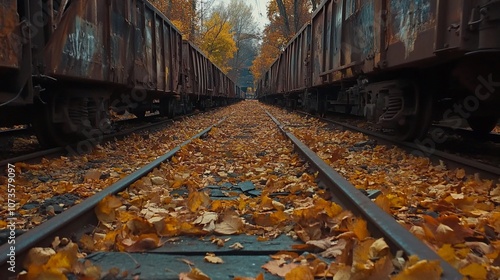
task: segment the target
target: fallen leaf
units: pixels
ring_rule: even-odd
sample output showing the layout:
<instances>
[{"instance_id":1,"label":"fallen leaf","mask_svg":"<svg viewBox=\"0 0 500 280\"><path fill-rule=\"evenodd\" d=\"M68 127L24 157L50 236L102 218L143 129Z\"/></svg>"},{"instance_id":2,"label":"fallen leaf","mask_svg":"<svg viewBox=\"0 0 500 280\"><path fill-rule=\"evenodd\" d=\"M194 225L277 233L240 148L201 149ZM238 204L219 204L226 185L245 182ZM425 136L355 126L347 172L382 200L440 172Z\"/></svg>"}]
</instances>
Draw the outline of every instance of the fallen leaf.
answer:
<instances>
[{"instance_id":1,"label":"fallen leaf","mask_svg":"<svg viewBox=\"0 0 500 280\"><path fill-rule=\"evenodd\" d=\"M222 222L216 224L215 227L214 232L221 234L229 235L233 234L237 234L241 232L243 228L244 224L242 220L237 214L232 212L227 212L223 217Z\"/></svg>"},{"instance_id":2,"label":"fallen leaf","mask_svg":"<svg viewBox=\"0 0 500 280\"><path fill-rule=\"evenodd\" d=\"M217 264L221 264L225 262L219 257L215 256L215 254L211 253L207 253L207 254L204 258L205 261L210 263Z\"/></svg>"},{"instance_id":3,"label":"fallen leaf","mask_svg":"<svg viewBox=\"0 0 500 280\"><path fill-rule=\"evenodd\" d=\"M390 279L393 280L419 280L423 279L430 280L436 280L441 279L441 275L443 271L438 261L420 260L415 263L410 265L398 274Z\"/></svg>"},{"instance_id":4,"label":"fallen leaf","mask_svg":"<svg viewBox=\"0 0 500 280\"><path fill-rule=\"evenodd\" d=\"M482 265L477 263L471 263L466 266L460 269L459 270L459 271L462 275L467 276L473 279L487 279L487 276L488 272L485 266Z\"/></svg>"},{"instance_id":5,"label":"fallen leaf","mask_svg":"<svg viewBox=\"0 0 500 280\"><path fill-rule=\"evenodd\" d=\"M115 219L115 209L116 209L122 205L122 204L121 200L117 197L112 195L109 195L99 202L95 208L95 213L99 221L107 223L113 222Z\"/></svg>"},{"instance_id":6,"label":"fallen leaf","mask_svg":"<svg viewBox=\"0 0 500 280\"><path fill-rule=\"evenodd\" d=\"M314 280L314 276L311 270L308 266L300 265L302 266L299 266L294 268L285 275L285 280Z\"/></svg>"},{"instance_id":7,"label":"fallen leaf","mask_svg":"<svg viewBox=\"0 0 500 280\"><path fill-rule=\"evenodd\" d=\"M234 249L236 250L240 250L245 248L244 247L241 243L237 242L233 244L228 247Z\"/></svg>"},{"instance_id":8,"label":"fallen leaf","mask_svg":"<svg viewBox=\"0 0 500 280\"><path fill-rule=\"evenodd\" d=\"M194 192L190 192L188 197L187 204L188 208L192 213L196 212L201 208L208 208L210 205L210 197L204 192L200 192L192 191Z\"/></svg>"},{"instance_id":9,"label":"fallen leaf","mask_svg":"<svg viewBox=\"0 0 500 280\"><path fill-rule=\"evenodd\" d=\"M179 276L179 280L211 280L211 278L209 277L200 270L197 268L192 268L190 272L185 273L185 272L180 273Z\"/></svg>"}]
</instances>

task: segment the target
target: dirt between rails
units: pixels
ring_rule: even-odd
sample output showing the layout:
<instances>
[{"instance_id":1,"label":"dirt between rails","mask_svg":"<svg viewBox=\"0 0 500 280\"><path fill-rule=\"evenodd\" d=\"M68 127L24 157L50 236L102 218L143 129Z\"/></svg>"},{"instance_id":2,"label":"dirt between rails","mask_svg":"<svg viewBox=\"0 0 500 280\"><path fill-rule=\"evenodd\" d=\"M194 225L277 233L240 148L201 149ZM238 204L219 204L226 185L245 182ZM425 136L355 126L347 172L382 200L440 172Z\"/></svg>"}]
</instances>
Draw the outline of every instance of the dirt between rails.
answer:
<instances>
[{"instance_id":1,"label":"dirt between rails","mask_svg":"<svg viewBox=\"0 0 500 280\"><path fill-rule=\"evenodd\" d=\"M271 107L267 107L285 126L319 155L325 161L359 189L382 191L374 201L387 212L391 214L405 227L435 250L441 257L449 262L465 276L475 279L498 279L500 275L500 242L499 238L500 228L500 180L483 180L479 174L468 174L462 169L448 169L444 164L434 165L428 159L413 156L401 149L378 145L361 134L348 131L339 131L320 121L290 113Z\"/></svg>"},{"instance_id":2,"label":"dirt between rails","mask_svg":"<svg viewBox=\"0 0 500 280\"><path fill-rule=\"evenodd\" d=\"M69 276L84 279L119 279L129 277L144 279L139 272L142 258L148 255L129 255L131 259L137 258L135 268L125 270L118 268L100 267L89 260L98 260L103 257L92 258L95 252L119 251L131 254L172 247L183 236L197 236L211 243L202 262L213 266L212 270L218 271L217 266L230 261L231 256L219 256L211 252L221 247L244 251L246 245L231 240L231 236L244 235L254 236L254 243L263 242L285 235L300 242L273 255L252 275L241 275L242 267L232 267L231 279L312 279L319 277L341 279L405 279L412 276L438 280L441 270L437 261L419 260L412 257L406 261L398 256L392 256L384 240L371 238L364 221L329 200L329 193L317 185L314 174L307 172L308 165L294 153L292 144L285 138L256 101L246 101L231 106L224 111L227 120L211 131L206 138L193 141L170 160L116 196L108 196L94 209L100 224L74 242L57 239L51 248L35 248L30 251L31 261L27 261L21 279L32 279L46 275ZM174 279L216 279L205 273L192 255L167 264L157 264L156 270L174 273ZM281 118L285 113L274 110ZM87 261L80 260L90 254Z\"/></svg>"}]
</instances>

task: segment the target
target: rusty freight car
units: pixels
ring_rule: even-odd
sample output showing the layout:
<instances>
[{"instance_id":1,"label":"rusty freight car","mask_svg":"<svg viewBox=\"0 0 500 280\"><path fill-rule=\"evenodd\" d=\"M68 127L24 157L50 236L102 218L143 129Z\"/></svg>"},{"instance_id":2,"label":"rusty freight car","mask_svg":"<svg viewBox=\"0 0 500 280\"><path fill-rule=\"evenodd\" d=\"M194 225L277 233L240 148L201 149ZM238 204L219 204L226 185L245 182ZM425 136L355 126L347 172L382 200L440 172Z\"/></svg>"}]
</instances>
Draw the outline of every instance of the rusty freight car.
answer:
<instances>
[{"instance_id":1,"label":"rusty freight car","mask_svg":"<svg viewBox=\"0 0 500 280\"><path fill-rule=\"evenodd\" d=\"M325 0L312 15L308 56L300 57L298 51L293 49L300 37L295 37L285 50L280 58L291 52L302 60L288 59L283 67L297 73L298 65L310 65L309 72L302 76L285 75L282 79L293 87L280 92L271 88L267 94L273 95L272 100L287 98L289 104L297 104L307 110L323 113L330 111L366 116L383 128L391 129L394 137L408 140L424 136L432 120L455 117L463 118L477 133L487 133L496 125L500 115L500 97L498 90L500 75L500 0L470 0L448 1L426 0L410 1L388 0L343 0L339 1ZM304 91L302 85L292 80L307 81L310 77L310 83ZM302 94L288 94L299 90Z\"/></svg>"},{"instance_id":2,"label":"rusty freight car","mask_svg":"<svg viewBox=\"0 0 500 280\"><path fill-rule=\"evenodd\" d=\"M0 6L0 60L0 125L9 125L21 123L32 123L36 130L40 141L48 145L59 145L105 133L110 129L110 109L120 113L128 111L141 118L148 111L158 111L162 114L172 116L179 111L187 111L190 107L185 86L182 82L183 72L183 50L182 35L165 16L146 0L115 0L105 1L87 0L79 1L57 0L38 0L30 1L2 0ZM208 72L200 72L200 79L213 81L214 77ZM213 95L206 91L194 91L198 95Z\"/></svg>"},{"instance_id":3,"label":"rusty freight car","mask_svg":"<svg viewBox=\"0 0 500 280\"><path fill-rule=\"evenodd\" d=\"M236 93L234 82L204 55L202 51L198 49L195 45L188 41L183 41L183 65L182 69L183 77L183 85L185 92L198 109L202 109L213 106L224 105L239 98Z\"/></svg>"}]
</instances>

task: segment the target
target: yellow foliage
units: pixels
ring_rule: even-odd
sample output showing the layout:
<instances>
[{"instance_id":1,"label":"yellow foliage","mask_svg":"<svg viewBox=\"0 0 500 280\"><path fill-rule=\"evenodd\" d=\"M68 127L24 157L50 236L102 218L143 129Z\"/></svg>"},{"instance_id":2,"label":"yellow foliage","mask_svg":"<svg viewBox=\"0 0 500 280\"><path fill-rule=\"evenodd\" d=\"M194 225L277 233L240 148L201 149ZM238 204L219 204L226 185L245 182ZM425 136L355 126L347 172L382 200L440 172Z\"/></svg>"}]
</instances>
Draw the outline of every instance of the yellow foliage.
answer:
<instances>
[{"instance_id":1,"label":"yellow foliage","mask_svg":"<svg viewBox=\"0 0 500 280\"><path fill-rule=\"evenodd\" d=\"M236 44L231 31L231 24L222 18L219 13L214 13L204 24L205 32L201 37L201 41L199 46L209 59L225 73L232 69L228 66L229 59L233 58L237 50Z\"/></svg>"}]
</instances>

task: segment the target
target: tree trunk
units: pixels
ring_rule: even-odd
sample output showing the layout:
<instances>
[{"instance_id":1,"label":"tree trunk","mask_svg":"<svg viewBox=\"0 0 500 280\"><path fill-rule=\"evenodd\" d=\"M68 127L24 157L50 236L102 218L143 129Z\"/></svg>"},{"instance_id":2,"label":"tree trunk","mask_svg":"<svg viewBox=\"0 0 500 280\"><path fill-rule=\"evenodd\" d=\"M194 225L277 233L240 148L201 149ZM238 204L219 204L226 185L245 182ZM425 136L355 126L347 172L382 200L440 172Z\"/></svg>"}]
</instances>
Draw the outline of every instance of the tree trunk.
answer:
<instances>
[{"instance_id":1,"label":"tree trunk","mask_svg":"<svg viewBox=\"0 0 500 280\"><path fill-rule=\"evenodd\" d=\"M299 28L300 28L299 23L300 22L299 19L299 0L294 0L294 33L298 32Z\"/></svg>"},{"instance_id":2,"label":"tree trunk","mask_svg":"<svg viewBox=\"0 0 500 280\"><path fill-rule=\"evenodd\" d=\"M196 33L195 23L196 23L195 19L192 19L190 23L190 30L189 39L190 41L194 41L195 35L196 37L195 31ZM196 15L196 0L191 0L192 10L194 15Z\"/></svg>"},{"instance_id":3,"label":"tree trunk","mask_svg":"<svg viewBox=\"0 0 500 280\"><path fill-rule=\"evenodd\" d=\"M290 38L291 30L288 17L286 11L286 9L282 0L276 0L281 16L283 17L285 30L285 36Z\"/></svg>"}]
</instances>

